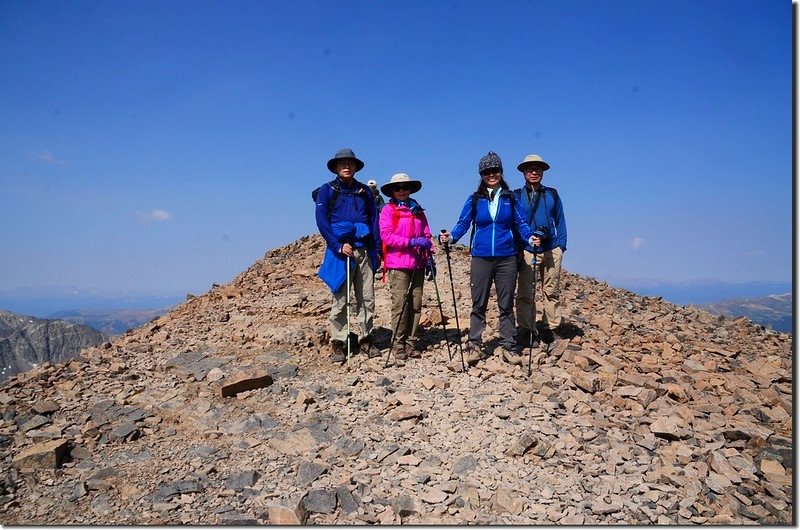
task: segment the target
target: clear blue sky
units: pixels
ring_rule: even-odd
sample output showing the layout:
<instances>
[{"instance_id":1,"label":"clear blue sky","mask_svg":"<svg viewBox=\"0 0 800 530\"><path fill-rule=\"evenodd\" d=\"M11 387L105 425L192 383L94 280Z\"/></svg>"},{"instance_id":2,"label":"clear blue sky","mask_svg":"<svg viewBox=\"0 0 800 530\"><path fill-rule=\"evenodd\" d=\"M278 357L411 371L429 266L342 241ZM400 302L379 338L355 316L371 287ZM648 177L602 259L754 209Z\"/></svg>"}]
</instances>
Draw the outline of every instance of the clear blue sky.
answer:
<instances>
[{"instance_id":1,"label":"clear blue sky","mask_svg":"<svg viewBox=\"0 0 800 530\"><path fill-rule=\"evenodd\" d=\"M339 147L350 146L367 165L357 177L384 182L401 170L424 182L417 199L426 207L433 229L452 228L464 200L477 184L477 161L490 149L502 156L508 182L515 188L523 181L515 167L527 153L538 153L551 164L544 183L556 187L564 201L570 235L565 269L598 278L713 279L728 281L792 281L792 4L786 0L582 1L140 1L0 1L0 288L59 285L201 293L215 283L227 283L269 250L316 231L310 190L331 177L324 164Z\"/></svg>"}]
</instances>

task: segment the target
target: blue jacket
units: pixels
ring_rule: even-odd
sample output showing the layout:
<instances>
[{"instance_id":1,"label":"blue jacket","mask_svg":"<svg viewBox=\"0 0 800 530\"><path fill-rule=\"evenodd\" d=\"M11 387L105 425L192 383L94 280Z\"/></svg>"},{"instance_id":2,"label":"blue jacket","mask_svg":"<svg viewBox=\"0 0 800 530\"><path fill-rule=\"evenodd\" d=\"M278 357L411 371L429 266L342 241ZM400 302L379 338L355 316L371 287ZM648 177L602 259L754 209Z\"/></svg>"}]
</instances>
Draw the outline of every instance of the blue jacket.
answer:
<instances>
[{"instance_id":1,"label":"blue jacket","mask_svg":"<svg viewBox=\"0 0 800 530\"><path fill-rule=\"evenodd\" d=\"M344 243L361 243L369 249L376 252L381 248L379 220L373 194L368 187L354 178L348 187L337 177L337 181L340 190L334 204L329 208L330 199L334 193L333 187L328 183L322 185L319 189L316 201L316 220L317 226L329 249L335 253L339 252ZM361 223L369 226L369 234L363 237L358 241L353 241L352 233L343 233L335 231L333 227L336 223L356 224Z\"/></svg>"},{"instance_id":2,"label":"blue jacket","mask_svg":"<svg viewBox=\"0 0 800 530\"><path fill-rule=\"evenodd\" d=\"M372 192L367 186L353 179L348 187L337 177L336 181L340 189L334 203L330 206L330 201L335 191L329 182L319 188L316 200L316 220L318 228L327 245L323 262L318 273L320 277L335 294L346 281L346 258L340 251L343 244L349 243L356 248L367 248L373 272L378 269L381 244L377 210ZM350 260L351 270L355 265L355 260Z\"/></svg>"},{"instance_id":3,"label":"blue jacket","mask_svg":"<svg viewBox=\"0 0 800 530\"><path fill-rule=\"evenodd\" d=\"M515 255L517 251L516 239L517 235L525 240L529 239L533 233L524 218L522 208L517 200L512 211L511 200L511 190L502 190L495 219L492 219L489 210L489 199L485 194L478 197L475 210L475 232L473 237L471 254L477 257L505 257ZM467 199L461 212L459 219L451 232L453 242L457 242L469 229L472 223L472 194Z\"/></svg>"},{"instance_id":4,"label":"blue jacket","mask_svg":"<svg viewBox=\"0 0 800 530\"><path fill-rule=\"evenodd\" d=\"M549 237L541 247L533 248L525 242L525 249L530 252L543 252L558 247L563 251L567 251L567 229L561 200L555 189L541 185L538 193L541 194L534 218L533 206L536 200L536 194L527 186L514 190L517 203L521 205L524 212L523 216L533 230L544 226L548 227Z\"/></svg>"}]
</instances>

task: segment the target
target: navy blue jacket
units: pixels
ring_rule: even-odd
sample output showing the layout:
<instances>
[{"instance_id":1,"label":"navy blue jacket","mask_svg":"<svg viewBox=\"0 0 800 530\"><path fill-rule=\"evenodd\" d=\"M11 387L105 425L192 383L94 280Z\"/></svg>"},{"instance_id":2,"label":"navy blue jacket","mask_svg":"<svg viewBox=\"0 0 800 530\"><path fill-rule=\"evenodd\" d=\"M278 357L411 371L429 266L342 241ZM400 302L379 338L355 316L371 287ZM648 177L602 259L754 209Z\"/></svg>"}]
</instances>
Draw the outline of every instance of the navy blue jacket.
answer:
<instances>
[{"instance_id":1,"label":"navy blue jacket","mask_svg":"<svg viewBox=\"0 0 800 530\"><path fill-rule=\"evenodd\" d=\"M541 185L539 191L541 195L534 219L533 212L533 206L536 199L536 195L531 188L525 187L514 190L516 202L522 206L524 219L528 222L532 230L544 226L548 227L550 236L541 247L536 247L535 252L543 252L558 247L563 251L567 251L567 230L562 203L555 189ZM534 248L525 242L525 249L530 252L534 252Z\"/></svg>"},{"instance_id":2,"label":"navy blue jacket","mask_svg":"<svg viewBox=\"0 0 800 530\"><path fill-rule=\"evenodd\" d=\"M377 210L372 191L364 184L353 178L349 186L344 184L337 176L337 181L340 190L334 204L329 207L330 200L335 191L329 182L322 185L319 189L316 201L316 221L318 229L325 240L329 249L335 253L339 253L344 243L350 243L356 246L366 246L372 253L377 253L381 247ZM336 233L332 226L336 223L362 223L370 227L370 233L359 241L349 241L347 237Z\"/></svg>"}]
</instances>

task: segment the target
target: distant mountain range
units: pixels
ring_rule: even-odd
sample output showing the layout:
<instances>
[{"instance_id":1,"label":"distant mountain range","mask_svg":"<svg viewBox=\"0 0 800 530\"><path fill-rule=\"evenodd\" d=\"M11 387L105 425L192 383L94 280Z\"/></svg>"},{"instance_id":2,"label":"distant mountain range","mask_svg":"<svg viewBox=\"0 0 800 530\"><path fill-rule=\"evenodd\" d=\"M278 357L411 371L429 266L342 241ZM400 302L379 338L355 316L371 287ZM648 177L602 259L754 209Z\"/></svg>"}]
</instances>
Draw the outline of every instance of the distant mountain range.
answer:
<instances>
[{"instance_id":1,"label":"distant mountain range","mask_svg":"<svg viewBox=\"0 0 800 530\"><path fill-rule=\"evenodd\" d=\"M98 331L87 326L58 320L48 320L27 316L19 315L5 311L0 311L0 381L4 380L12 375L29 370L46 362L53 363L67 362L83 349L101 344L106 341L106 337Z\"/></svg>"},{"instance_id":2,"label":"distant mountain range","mask_svg":"<svg viewBox=\"0 0 800 530\"><path fill-rule=\"evenodd\" d=\"M792 310L792 296L790 292L785 294L754 298L738 298L699 306L715 314L729 316L744 316L757 323L770 327L775 330L788 333L792 332L793 315Z\"/></svg>"},{"instance_id":3,"label":"distant mountain range","mask_svg":"<svg viewBox=\"0 0 800 530\"><path fill-rule=\"evenodd\" d=\"M129 289L109 290L76 286L42 286L38 287L7 289L0 290L0 309L20 314L31 315L41 318L49 318L62 312L89 311L97 314L104 313L112 313L125 310L143 311L170 308L185 300L186 294L168 293L155 293Z\"/></svg>"},{"instance_id":4,"label":"distant mountain range","mask_svg":"<svg viewBox=\"0 0 800 530\"><path fill-rule=\"evenodd\" d=\"M156 309L122 309L118 310L84 309L61 311L48 315L47 318L62 320L91 327L109 336L114 336L122 334L168 312L173 307L165 307Z\"/></svg>"},{"instance_id":5,"label":"distant mountain range","mask_svg":"<svg viewBox=\"0 0 800 530\"><path fill-rule=\"evenodd\" d=\"M645 296L659 296L665 300L680 305L692 304L716 314L736 317L745 316L754 322L782 332L791 332L793 319L792 286L791 282L756 282L732 283L710 280L675 282L647 279L611 279L607 282L614 287L620 287Z\"/></svg>"},{"instance_id":6,"label":"distant mountain range","mask_svg":"<svg viewBox=\"0 0 800 530\"><path fill-rule=\"evenodd\" d=\"M645 296L660 296L665 300L681 305L691 304L700 305L741 298L754 298L792 292L792 283L766 281L735 283L712 280L695 280L678 282L650 279L622 279L610 278L606 280L612 287L620 287Z\"/></svg>"}]
</instances>

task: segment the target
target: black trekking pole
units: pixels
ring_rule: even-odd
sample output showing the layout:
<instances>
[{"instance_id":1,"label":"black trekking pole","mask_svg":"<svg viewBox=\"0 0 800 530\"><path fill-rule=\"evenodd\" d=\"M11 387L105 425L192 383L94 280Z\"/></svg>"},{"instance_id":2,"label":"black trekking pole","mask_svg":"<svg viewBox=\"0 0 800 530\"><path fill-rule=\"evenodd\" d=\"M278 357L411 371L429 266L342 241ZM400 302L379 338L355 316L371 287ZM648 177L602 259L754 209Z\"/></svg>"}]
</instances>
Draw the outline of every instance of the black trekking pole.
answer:
<instances>
[{"instance_id":1,"label":"black trekking pole","mask_svg":"<svg viewBox=\"0 0 800 530\"><path fill-rule=\"evenodd\" d=\"M350 256L346 256L346 301L347 309L346 330L347 334L346 341L346 357L345 362L348 364L351 356L351 324L350 313L351 309L350 290Z\"/></svg>"},{"instance_id":2,"label":"black trekking pole","mask_svg":"<svg viewBox=\"0 0 800 530\"><path fill-rule=\"evenodd\" d=\"M466 372L466 368L464 360L463 349L461 343L461 331L458 316L453 277L452 272L449 242L444 242L443 244L446 256L451 287L451 291L453 299L454 310L456 325L458 333L458 338L457 343L461 358L462 370ZM440 233L446 233L446 229L442 229Z\"/></svg>"},{"instance_id":3,"label":"black trekking pole","mask_svg":"<svg viewBox=\"0 0 800 530\"><path fill-rule=\"evenodd\" d=\"M442 327L447 349L449 361L452 361L453 355L450 346L450 342L447 335L447 330L443 310L443 305L440 296L437 279L437 273L433 255L429 253L428 258L430 265L432 279L434 284L438 307L440 312L440 320Z\"/></svg>"},{"instance_id":4,"label":"black trekking pole","mask_svg":"<svg viewBox=\"0 0 800 530\"><path fill-rule=\"evenodd\" d=\"M537 264L536 253L534 252L531 262L531 266L533 275L533 291L531 303L531 330L529 348L528 373L528 378L531 378L532 368L532 355L534 344L539 344L538 333L536 326L536 301L537 269Z\"/></svg>"},{"instance_id":5,"label":"black trekking pole","mask_svg":"<svg viewBox=\"0 0 800 530\"><path fill-rule=\"evenodd\" d=\"M414 280L416 272L416 267L412 271L408 286L397 323L393 332L389 350L387 353L387 356L384 368L388 367L391 353L392 353L393 347L400 324L404 317L405 309L413 288Z\"/></svg>"}]
</instances>

